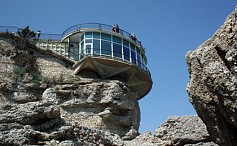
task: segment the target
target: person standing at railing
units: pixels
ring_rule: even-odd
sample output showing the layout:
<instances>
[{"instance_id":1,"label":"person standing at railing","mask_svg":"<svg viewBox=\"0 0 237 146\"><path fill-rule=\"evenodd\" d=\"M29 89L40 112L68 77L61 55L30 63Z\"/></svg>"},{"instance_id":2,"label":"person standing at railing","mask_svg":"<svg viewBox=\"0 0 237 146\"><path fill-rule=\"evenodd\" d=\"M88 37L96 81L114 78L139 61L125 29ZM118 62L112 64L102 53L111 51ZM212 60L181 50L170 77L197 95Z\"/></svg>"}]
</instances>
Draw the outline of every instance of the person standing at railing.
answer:
<instances>
[{"instance_id":1,"label":"person standing at railing","mask_svg":"<svg viewBox=\"0 0 237 146\"><path fill-rule=\"evenodd\" d=\"M37 39L39 39L41 34L41 32L42 31L38 30L37 35Z\"/></svg>"},{"instance_id":2,"label":"person standing at railing","mask_svg":"<svg viewBox=\"0 0 237 146\"><path fill-rule=\"evenodd\" d=\"M129 36L132 40L136 42L137 40L137 38L133 32L132 31L129 35Z\"/></svg>"},{"instance_id":3,"label":"person standing at railing","mask_svg":"<svg viewBox=\"0 0 237 146\"><path fill-rule=\"evenodd\" d=\"M112 26L114 27L112 28L113 32L115 32L119 33L119 29L120 31L118 24Z\"/></svg>"}]
</instances>

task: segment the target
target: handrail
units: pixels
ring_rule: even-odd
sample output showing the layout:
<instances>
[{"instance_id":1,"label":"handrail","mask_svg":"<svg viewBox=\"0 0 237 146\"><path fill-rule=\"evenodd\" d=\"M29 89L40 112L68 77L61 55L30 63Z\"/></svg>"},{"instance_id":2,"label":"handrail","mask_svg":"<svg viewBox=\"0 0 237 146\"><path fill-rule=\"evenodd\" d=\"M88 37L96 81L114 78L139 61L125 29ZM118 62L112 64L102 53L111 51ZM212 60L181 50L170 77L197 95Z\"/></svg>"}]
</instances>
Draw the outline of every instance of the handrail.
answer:
<instances>
[{"instance_id":1,"label":"handrail","mask_svg":"<svg viewBox=\"0 0 237 146\"><path fill-rule=\"evenodd\" d=\"M56 41L61 41L62 35L63 34L51 34L41 33L40 38L42 40Z\"/></svg>"},{"instance_id":2,"label":"handrail","mask_svg":"<svg viewBox=\"0 0 237 146\"><path fill-rule=\"evenodd\" d=\"M4 32L9 33L7 32L12 33L17 33L19 29L20 28L18 28L14 26L0 26L0 32Z\"/></svg>"},{"instance_id":3,"label":"handrail","mask_svg":"<svg viewBox=\"0 0 237 146\"><path fill-rule=\"evenodd\" d=\"M43 39L52 39L56 38L56 40L60 40L67 35L72 32L75 31L82 29L86 29L95 28L102 30L106 30L111 31L113 30L113 26L105 24L99 23L82 23L84 24L80 24L74 25L65 30L62 34L51 34L41 33L40 38ZM8 32L15 33L19 30L23 30L22 29L14 26L0 26L0 32ZM131 36L131 34L124 30L120 28L118 33L128 38L132 37ZM137 39L133 41L138 45L140 45L140 41ZM56 36L57 37L52 37L52 36Z\"/></svg>"},{"instance_id":4,"label":"handrail","mask_svg":"<svg viewBox=\"0 0 237 146\"><path fill-rule=\"evenodd\" d=\"M67 35L75 31L82 29L86 29L97 28L101 30L105 30L112 31L113 27L109 25L98 23L83 23L85 24L80 24L72 26L67 29L61 34L44 34L44 33L40 35L40 39L41 41L45 41L47 42L48 47L49 46L49 43L61 43L62 45L61 39ZM115 59L120 60L124 62L138 66L140 68L145 71L151 76L150 72L146 66L146 65L139 61L135 58L131 58L138 62L135 64L125 59L110 55L102 54L101 53L97 54L88 54L84 52L78 54L80 59L78 60L80 60L82 55L93 56L97 56ZM12 33L16 33L15 34L21 29L14 26L0 26L0 32ZM126 37L130 38L130 34L127 32L121 29L119 29L119 32L116 32ZM125 55L118 52L109 51L109 52L118 54L123 55ZM65 56L64 54L59 54L67 58L72 59L68 56ZM134 42L139 43L141 43L137 40ZM67 53L69 53L73 54L74 53L70 51ZM59 52L52 50L53 51L57 53ZM31 42L34 43L34 41ZM144 49L143 47L142 49Z\"/></svg>"},{"instance_id":5,"label":"handrail","mask_svg":"<svg viewBox=\"0 0 237 146\"><path fill-rule=\"evenodd\" d=\"M104 30L111 31L113 30L113 26L105 24L99 23L82 23L84 24L79 24L72 26L67 29L61 34L47 34L41 33L40 38L40 39L59 40L63 39L66 36L71 33L75 31L86 29L89 29L96 28L100 30ZM14 26L0 26L0 32L1 32L17 33L18 31L19 30L23 30L20 28L18 28ZM131 33L129 33L126 31L120 28L119 27L119 32L116 32L124 36L129 39L132 39L131 37ZM141 42L136 37L135 41L134 38L133 40L136 44L141 46L141 47L145 52L145 48L142 47Z\"/></svg>"},{"instance_id":6,"label":"handrail","mask_svg":"<svg viewBox=\"0 0 237 146\"><path fill-rule=\"evenodd\" d=\"M63 38L69 34L76 31L87 29L98 28L96 29L103 30L111 31L113 30L113 26L105 24L99 23L82 23L84 24L79 24L72 26L65 30L62 34L62 38ZM120 28L119 27L119 31L116 33L118 33L130 39L131 39L131 33L129 33L126 31ZM140 41L136 38L137 39L133 40L137 45L141 45L141 42L142 41ZM141 46L141 48L145 51L143 47Z\"/></svg>"},{"instance_id":7,"label":"handrail","mask_svg":"<svg viewBox=\"0 0 237 146\"><path fill-rule=\"evenodd\" d=\"M42 40L57 41L61 41L62 37L62 34L51 34L41 33L40 35L40 39ZM23 29L21 28L20 28L13 26L0 26L0 32L11 33L13 33L17 35L17 32Z\"/></svg>"}]
</instances>

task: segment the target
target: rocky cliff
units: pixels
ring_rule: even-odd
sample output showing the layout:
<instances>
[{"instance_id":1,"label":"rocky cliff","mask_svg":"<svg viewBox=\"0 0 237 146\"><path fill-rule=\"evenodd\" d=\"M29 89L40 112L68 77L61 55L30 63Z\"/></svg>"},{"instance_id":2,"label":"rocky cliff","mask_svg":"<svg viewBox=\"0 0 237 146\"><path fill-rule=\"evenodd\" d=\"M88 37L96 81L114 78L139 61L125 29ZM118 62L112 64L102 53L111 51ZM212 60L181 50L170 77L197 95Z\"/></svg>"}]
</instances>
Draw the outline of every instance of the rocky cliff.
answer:
<instances>
[{"instance_id":1,"label":"rocky cliff","mask_svg":"<svg viewBox=\"0 0 237 146\"><path fill-rule=\"evenodd\" d=\"M226 19L224 23L220 28L214 35L195 50L187 53L186 58L187 63L190 76L190 80L188 84L187 89L191 103L192 103L198 114L207 126L207 129L213 141L223 146L232 146L237 145L237 116L236 112L237 108L237 7Z\"/></svg>"},{"instance_id":2,"label":"rocky cliff","mask_svg":"<svg viewBox=\"0 0 237 146\"><path fill-rule=\"evenodd\" d=\"M23 144L52 144L51 140L57 140L61 143L68 139L78 142L75 138L81 138L80 142L90 141L96 143L101 143L106 145L111 144L115 144L113 140L107 139L105 131L116 134L125 139L129 139L137 135L140 121L140 112L138 102L134 94L123 82L116 80L104 80L89 78L82 78L78 75L74 75L71 69L72 63L67 61L63 58L56 57L52 52L40 50L26 40L10 34L1 33L0 36L0 123L0 145ZM135 131L130 135L126 134L131 130ZM91 129L97 129L97 131L89 130ZM85 132L89 137L85 137Z\"/></svg>"},{"instance_id":3,"label":"rocky cliff","mask_svg":"<svg viewBox=\"0 0 237 146\"><path fill-rule=\"evenodd\" d=\"M122 146L172 146L174 145L179 146L184 145L188 146L195 145L215 145L210 139L205 126L197 116L179 117L171 117L152 134L150 131L139 135L138 131L140 120L140 111L138 102L133 92L122 81L116 80L103 80L98 78L95 73L86 71L79 75L74 75L72 68L73 63L49 51L44 51L37 48L26 40L10 34L1 33L0 36L0 145L12 145L16 146L21 145L48 145L63 146L70 145L74 146L89 145Z\"/></svg>"}]
</instances>

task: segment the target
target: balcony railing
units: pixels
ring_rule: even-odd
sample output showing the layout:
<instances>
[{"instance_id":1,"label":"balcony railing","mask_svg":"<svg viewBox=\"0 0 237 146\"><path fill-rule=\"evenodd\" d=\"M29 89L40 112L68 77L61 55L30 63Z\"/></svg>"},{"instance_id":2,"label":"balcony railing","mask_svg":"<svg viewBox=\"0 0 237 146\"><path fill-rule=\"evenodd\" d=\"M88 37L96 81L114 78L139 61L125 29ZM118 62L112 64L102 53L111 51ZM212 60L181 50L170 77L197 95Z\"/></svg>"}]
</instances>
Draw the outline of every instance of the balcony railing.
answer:
<instances>
[{"instance_id":1,"label":"balcony railing","mask_svg":"<svg viewBox=\"0 0 237 146\"><path fill-rule=\"evenodd\" d=\"M111 58L117 60L118 60L132 64L136 65L137 66L146 72L151 77L150 72L146 66L146 65L139 61L134 58L130 58L135 60L136 63L131 63L134 61L129 61L123 58L120 58L113 55L106 55L101 53L97 54L89 54L85 52L79 53L79 52L75 54L75 53L70 51L69 46L65 46L67 45L61 41L62 38L75 31L95 28L102 30L112 31L113 27L109 25L97 23L84 23L86 24L81 24L75 25L71 27L66 30L61 34L47 34L41 33L40 38L40 40L37 40L37 38L33 38L31 42L35 44L40 48L46 50L50 50L71 60L77 60L76 58L78 57L79 60L82 59L82 56L95 56L107 58ZM13 26L0 26L0 32L12 33L16 35L18 31L23 29L21 29ZM120 28L118 33L128 38L130 38L130 34L127 32L121 29ZM134 41L138 44L140 44L139 40ZM118 52L112 52L112 51L109 53L117 53L118 55ZM125 54L120 54L121 56ZM76 55L77 57L75 58Z\"/></svg>"},{"instance_id":2,"label":"balcony railing","mask_svg":"<svg viewBox=\"0 0 237 146\"><path fill-rule=\"evenodd\" d=\"M40 39L52 41L58 41L62 39L69 34L73 32L75 32L79 30L94 29L92 28L102 30L113 31L113 29L114 27L109 25L98 23L85 23L83 24L79 24L72 26L67 29L61 34L51 34L41 33L40 38ZM14 26L0 26L0 32L7 32L17 34L18 30L22 30L22 28L18 28ZM131 33L128 33L128 32L124 30L119 28L118 33L129 39L133 39L131 38ZM135 40L134 38L133 40L136 44L141 46L141 47L145 52L145 50L142 46L140 41L136 38Z\"/></svg>"},{"instance_id":3,"label":"balcony railing","mask_svg":"<svg viewBox=\"0 0 237 146\"><path fill-rule=\"evenodd\" d=\"M72 26L65 30L62 34L62 38L63 38L69 34L80 30L92 29L105 30L109 31L113 31L113 29L114 27L109 25L98 23L85 23L83 24L79 24ZM131 38L131 33L128 33L128 32L124 30L119 28L118 32L115 33L118 33L129 39L133 39ZM141 40L140 42L137 38L132 40L136 43L136 44L141 46L144 51L144 49L141 45Z\"/></svg>"},{"instance_id":4,"label":"balcony railing","mask_svg":"<svg viewBox=\"0 0 237 146\"><path fill-rule=\"evenodd\" d=\"M0 26L0 32L13 33L17 33L19 29L20 28L18 28L14 26Z\"/></svg>"}]
</instances>

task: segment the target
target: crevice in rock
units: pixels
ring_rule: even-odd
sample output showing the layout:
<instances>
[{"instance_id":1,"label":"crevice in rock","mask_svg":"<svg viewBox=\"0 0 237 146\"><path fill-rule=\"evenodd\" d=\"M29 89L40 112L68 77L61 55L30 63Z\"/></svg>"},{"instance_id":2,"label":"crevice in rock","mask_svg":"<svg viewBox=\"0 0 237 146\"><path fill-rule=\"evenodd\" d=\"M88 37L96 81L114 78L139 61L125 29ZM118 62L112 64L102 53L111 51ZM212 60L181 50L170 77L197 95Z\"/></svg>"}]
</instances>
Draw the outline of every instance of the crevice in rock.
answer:
<instances>
[{"instance_id":1,"label":"crevice in rock","mask_svg":"<svg viewBox=\"0 0 237 146\"><path fill-rule=\"evenodd\" d=\"M222 60L229 71L231 72L231 67L226 59L225 60L226 53L221 47L217 46L215 48L217 52L217 53Z\"/></svg>"}]
</instances>

